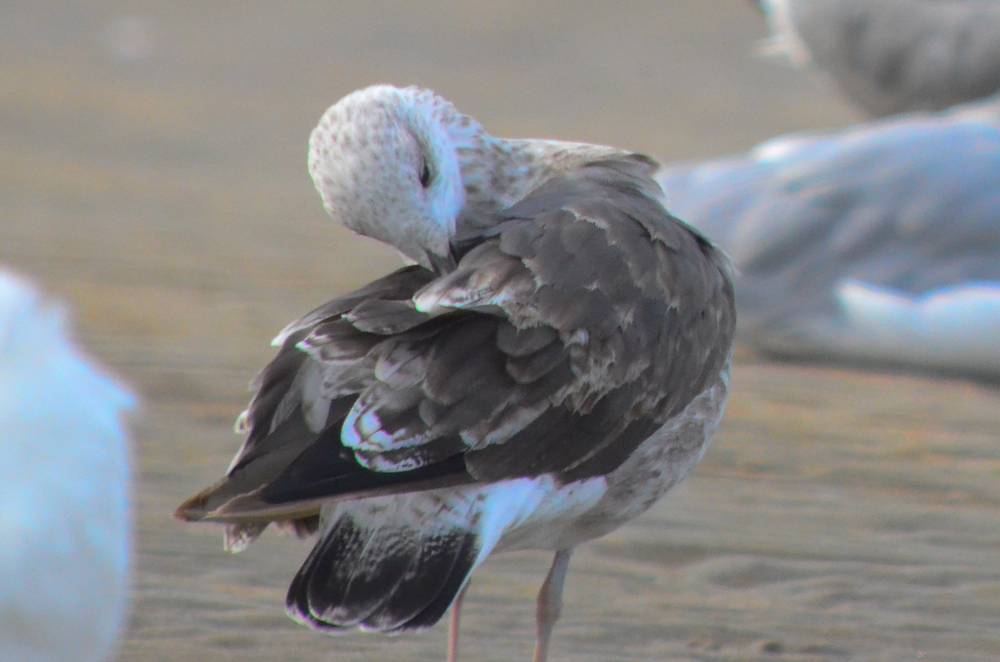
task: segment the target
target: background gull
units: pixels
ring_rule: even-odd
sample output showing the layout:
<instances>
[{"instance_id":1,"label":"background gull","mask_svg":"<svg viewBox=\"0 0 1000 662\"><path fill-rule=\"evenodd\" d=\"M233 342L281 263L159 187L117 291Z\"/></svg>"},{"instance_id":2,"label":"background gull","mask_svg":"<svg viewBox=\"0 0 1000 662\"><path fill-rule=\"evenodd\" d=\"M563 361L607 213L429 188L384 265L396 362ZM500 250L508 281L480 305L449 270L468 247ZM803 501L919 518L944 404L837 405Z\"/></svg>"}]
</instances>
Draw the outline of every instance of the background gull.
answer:
<instances>
[{"instance_id":1,"label":"background gull","mask_svg":"<svg viewBox=\"0 0 1000 662\"><path fill-rule=\"evenodd\" d=\"M815 70L833 82L844 94L871 114L881 116L916 110L940 110L958 104L990 96L1000 90L1000 3L995 0L759 0L773 34L766 49L787 55L797 65Z\"/></svg>"},{"instance_id":2,"label":"background gull","mask_svg":"<svg viewBox=\"0 0 1000 662\"><path fill-rule=\"evenodd\" d=\"M670 166L658 175L670 209L704 231L731 254L738 270L737 291L741 340L772 354L894 364L1000 378L1000 188L1000 137L995 100L971 105L945 113L901 116L824 135L792 135L766 142L748 154L698 164Z\"/></svg>"},{"instance_id":3,"label":"background gull","mask_svg":"<svg viewBox=\"0 0 1000 662\"><path fill-rule=\"evenodd\" d=\"M492 138L472 119L429 91L376 86L349 95L326 111L310 140L309 170L328 212L351 229L390 243L415 263L325 305L287 327L275 341L280 352L255 381L256 393L239 424L248 436L223 480L181 505L178 518L227 522L226 546L237 552L273 522L320 539L287 591L289 614L312 627L335 632L355 628L388 632L425 628L436 623L455 600L449 657L455 657L459 603L471 572L494 550L545 549L557 552L538 598L536 660L545 660L552 626L559 615L564 576L574 546L609 532L646 509L695 467L719 421L726 397L735 311L727 261L704 237L665 212L652 174L658 163L642 155L592 145Z\"/></svg>"},{"instance_id":4,"label":"background gull","mask_svg":"<svg viewBox=\"0 0 1000 662\"><path fill-rule=\"evenodd\" d=\"M108 658L125 615L129 549L127 436L120 420L123 411L133 406L131 396L88 362L67 335L63 310L43 303L33 285L9 272L0 269L0 541L0 659L12 662L100 661Z\"/></svg>"}]
</instances>

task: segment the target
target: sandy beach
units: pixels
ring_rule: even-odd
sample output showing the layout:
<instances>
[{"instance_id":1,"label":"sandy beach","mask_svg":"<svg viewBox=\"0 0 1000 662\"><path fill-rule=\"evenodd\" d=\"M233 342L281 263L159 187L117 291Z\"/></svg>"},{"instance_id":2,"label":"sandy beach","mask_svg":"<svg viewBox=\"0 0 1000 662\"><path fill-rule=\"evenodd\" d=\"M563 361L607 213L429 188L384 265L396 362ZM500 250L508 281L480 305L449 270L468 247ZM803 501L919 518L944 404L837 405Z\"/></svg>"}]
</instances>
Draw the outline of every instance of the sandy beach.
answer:
<instances>
[{"instance_id":1,"label":"sandy beach","mask_svg":"<svg viewBox=\"0 0 1000 662\"><path fill-rule=\"evenodd\" d=\"M863 119L838 96L786 66L754 56L765 26L748 2L718 0L605 3L464 2L140 3L8 2L0 12L0 262L32 276L72 306L80 341L142 396L142 410L135 418L135 567L131 617L117 656L122 662L185 661L444 660L447 626L400 638L357 634L331 638L299 626L284 615L284 592L311 544L270 533L240 556L224 553L218 528L177 523L169 516L180 500L219 477L239 444L231 425L247 400L246 384L273 353L268 342L287 322L313 307L400 264L394 253L334 226L325 215L305 169L307 134L327 106L353 89L377 82L423 85L437 90L496 135L586 141L645 151L666 161L705 158L744 149L781 132L846 125ZM553 639L552 660L819 661L1000 660L1000 389L991 384L834 367L772 363L743 350L734 365L732 398L721 431L695 473L649 513L605 538L580 547L569 570L565 611ZM521 553L491 558L474 576L462 618L465 660L530 660L535 596L550 555Z\"/></svg>"}]
</instances>

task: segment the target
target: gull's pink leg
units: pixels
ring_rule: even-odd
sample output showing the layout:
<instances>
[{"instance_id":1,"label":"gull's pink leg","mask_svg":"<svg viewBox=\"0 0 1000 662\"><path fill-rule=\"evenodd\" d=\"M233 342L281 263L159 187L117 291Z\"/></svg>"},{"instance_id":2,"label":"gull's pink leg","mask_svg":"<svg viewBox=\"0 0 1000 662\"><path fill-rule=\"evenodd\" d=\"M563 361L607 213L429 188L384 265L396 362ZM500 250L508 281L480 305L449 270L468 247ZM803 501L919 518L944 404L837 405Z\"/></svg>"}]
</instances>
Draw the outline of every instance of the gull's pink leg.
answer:
<instances>
[{"instance_id":1,"label":"gull's pink leg","mask_svg":"<svg viewBox=\"0 0 1000 662\"><path fill-rule=\"evenodd\" d=\"M573 548L557 551L554 558L548 574L538 594L536 618L537 636L534 657L534 662L546 662L550 639L555 623L561 615L563 586Z\"/></svg>"},{"instance_id":2,"label":"gull's pink leg","mask_svg":"<svg viewBox=\"0 0 1000 662\"><path fill-rule=\"evenodd\" d=\"M451 612L449 632L448 653L447 662L457 662L458 656L458 640L460 613L461 607L468 587L468 583L465 584L458 594L451 607Z\"/></svg>"}]
</instances>

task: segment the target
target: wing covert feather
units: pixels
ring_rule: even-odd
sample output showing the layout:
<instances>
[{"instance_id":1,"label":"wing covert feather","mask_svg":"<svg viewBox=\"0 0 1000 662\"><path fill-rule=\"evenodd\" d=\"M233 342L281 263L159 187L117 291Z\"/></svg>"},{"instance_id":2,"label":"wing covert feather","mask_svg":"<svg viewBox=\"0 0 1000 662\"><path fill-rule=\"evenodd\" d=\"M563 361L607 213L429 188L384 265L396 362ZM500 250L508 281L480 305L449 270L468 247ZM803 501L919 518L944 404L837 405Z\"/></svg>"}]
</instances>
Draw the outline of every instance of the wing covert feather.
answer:
<instances>
[{"instance_id":1,"label":"wing covert feather","mask_svg":"<svg viewBox=\"0 0 1000 662\"><path fill-rule=\"evenodd\" d=\"M669 215L654 196L646 162L597 161L575 176L557 177L497 217L478 240L468 239L454 271L440 276L411 266L321 307L285 328L279 353L256 380L257 391L245 416L248 437L228 476L179 515L194 519L222 512L242 494L256 494L256 506L334 497L347 497L553 472L568 481L611 472L642 441L685 407L718 376L728 357L736 320L726 258L694 230Z\"/></svg>"}]
</instances>

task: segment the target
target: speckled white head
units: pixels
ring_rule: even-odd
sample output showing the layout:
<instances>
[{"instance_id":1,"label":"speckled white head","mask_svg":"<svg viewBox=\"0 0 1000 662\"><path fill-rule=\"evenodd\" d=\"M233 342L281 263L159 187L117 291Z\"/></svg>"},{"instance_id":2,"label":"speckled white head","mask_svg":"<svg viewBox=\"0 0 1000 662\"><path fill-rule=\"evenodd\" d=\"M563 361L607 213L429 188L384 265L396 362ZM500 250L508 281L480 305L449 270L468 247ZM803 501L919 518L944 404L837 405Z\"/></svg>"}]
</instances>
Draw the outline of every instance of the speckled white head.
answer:
<instances>
[{"instance_id":1,"label":"speckled white head","mask_svg":"<svg viewBox=\"0 0 1000 662\"><path fill-rule=\"evenodd\" d=\"M474 120L458 112L451 103L426 90L378 85L349 94L326 111L310 138L309 171L329 215L354 231L389 243L417 262L430 267L428 252L441 256L449 255L449 238L454 235L456 219L465 202L458 149L475 148L489 138Z\"/></svg>"},{"instance_id":2,"label":"speckled white head","mask_svg":"<svg viewBox=\"0 0 1000 662\"><path fill-rule=\"evenodd\" d=\"M463 216L482 220L490 213L518 201L554 171L570 169L586 159L619 152L609 147L545 140L498 139L488 135L474 119L459 112L454 105L429 90L378 85L350 93L326 111L310 138L309 171L330 215L354 231L392 245L414 261L430 269L450 258L450 243Z\"/></svg>"}]
</instances>

